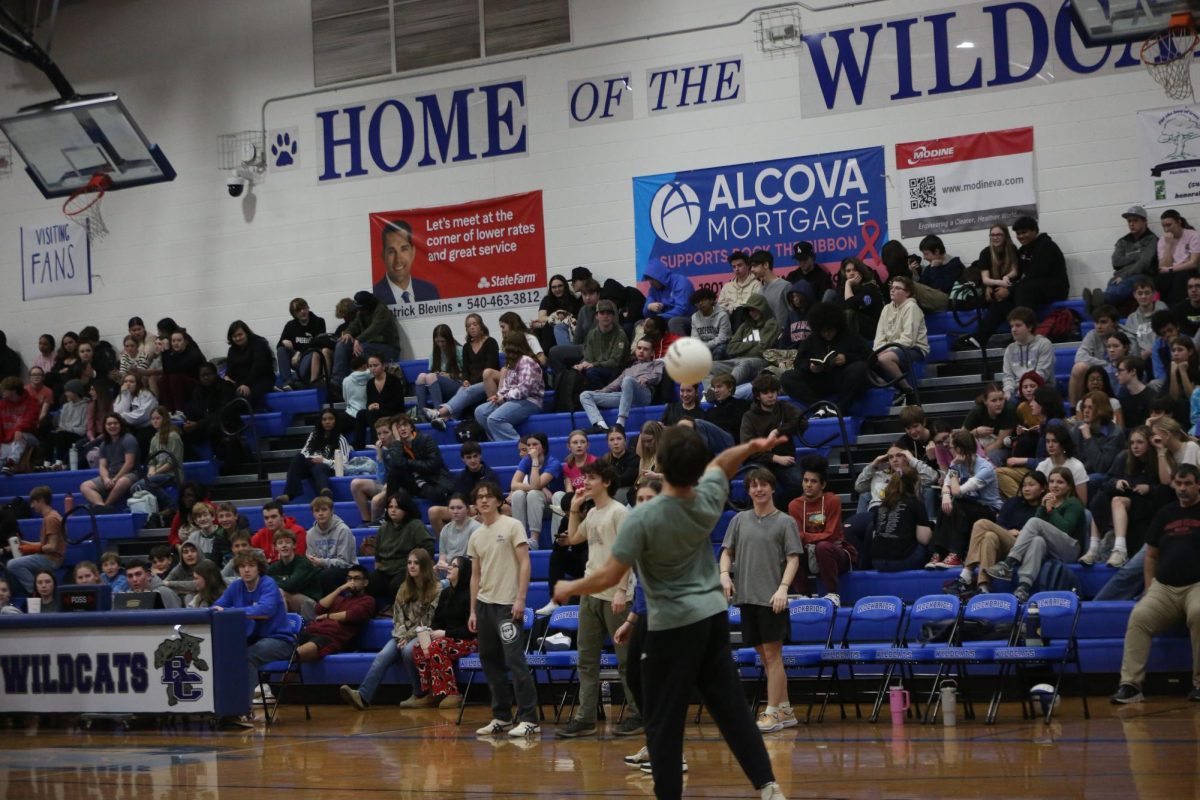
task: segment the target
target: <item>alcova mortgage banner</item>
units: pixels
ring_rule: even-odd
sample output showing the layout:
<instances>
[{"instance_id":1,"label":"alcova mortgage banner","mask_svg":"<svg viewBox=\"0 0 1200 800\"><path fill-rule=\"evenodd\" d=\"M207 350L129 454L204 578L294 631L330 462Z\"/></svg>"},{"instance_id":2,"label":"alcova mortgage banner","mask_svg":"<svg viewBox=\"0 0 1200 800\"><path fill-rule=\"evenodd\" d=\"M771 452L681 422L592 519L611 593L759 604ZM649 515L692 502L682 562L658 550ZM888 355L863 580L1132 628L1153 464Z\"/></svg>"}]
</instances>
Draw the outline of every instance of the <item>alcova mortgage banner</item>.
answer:
<instances>
[{"instance_id":1,"label":"alcova mortgage banner","mask_svg":"<svg viewBox=\"0 0 1200 800\"><path fill-rule=\"evenodd\" d=\"M1150 207L1195 203L1200 197L1200 104L1148 110L1138 112L1138 151L1141 159L1139 193L1140 202Z\"/></svg>"},{"instance_id":2,"label":"alcova mortgage banner","mask_svg":"<svg viewBox=\"0 0 1200 800\"><path fill-rule=\"evenodd\" d=\"M1033 129L1029 127L896 144L897 185L900 191L901 236L919 237L962 231L984 230L997 223L1008 224L1020 216L1036 216L1036 193L1033 158Z\"/></svg>"},{"instance_id":3,"label":"alcova mortgage banner","mask_svg":"<svg viewBox=\"0 0 1200 800\"><path fill-rule=\"evenodd\" d=\"M533 192L433 208L370 213L373 294L400 319L539 305L547 284L542 192Z\"/></svg>"},{"instance_id":4,"label":"alcova mortgage banner","mask_svg":"<svg viewBox=\"0 0 1200 800\"><path fill-rule=\"evenodd\" d=\"M812 242L820 263L837 263L847 256L858 256L872 264L878 263L878 250L888 238L883 148L874 147L845 151L639 177L633 179L636 247L639 276L651 258L659 258L671 269L680 270L700 286L706 276L720 275L721 283L728 279L727 255L736 250L766 249L772 253L778 269L792 269L793 244L802 240Z\"/></svg>"}]
</instances>

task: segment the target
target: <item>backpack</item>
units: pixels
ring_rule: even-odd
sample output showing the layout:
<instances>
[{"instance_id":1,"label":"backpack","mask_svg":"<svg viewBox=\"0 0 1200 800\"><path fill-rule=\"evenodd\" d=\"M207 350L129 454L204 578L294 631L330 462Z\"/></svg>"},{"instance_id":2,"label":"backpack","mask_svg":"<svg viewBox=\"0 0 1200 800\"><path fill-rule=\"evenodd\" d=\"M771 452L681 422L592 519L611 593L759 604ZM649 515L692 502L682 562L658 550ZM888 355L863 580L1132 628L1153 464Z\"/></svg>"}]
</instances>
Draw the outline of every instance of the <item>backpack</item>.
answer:
<instances>
[{"instance_id":1,"label":"backpack","mask_svg":"<svg viewBox=\"0 0 1200 800\"><path fill-rule=\"evenodd\" d=\"M1048 557L1043 562L1033 588L1037 591L1073 591L1078 594L1081 589L1081 584L1077 575L1060 559Z\"/></svg>"},{"instance_id":2,"label":"backpack","mask_svg":"<svg viewBox=\"0 0 1200 800\"><path fill-rule=\"evenodd\" d=\"M949 308L953 310L971 310L984 307L984 294L982 286L973 282L959 281L953 285L949 294Z\"/></svg>"},{"instance_id":3,"label":"backpack","mask_svg":"<svg viewBox=\"0 0 1200 800\"><path fill-rule=\"evenodd\" d=\"M478 442L484 442L488 441L488 436L486 430L474 419L460 420L456 425L455 430L455 436L459 442L473 441Z\"/></svg>"},{"instance_id":4,"label":"backpack","mask_svg":"<svg viewBox=\"0 0 1200 800\"><path fill-rule=\"evenodd\" d=\"M555 382L553 412L560 413L573 412L583 410L578 400L583 387L583 375L577 370L573 368L565 368L558 376Z\"/></svg>"},{"instance_id":5,"label":"backpack","mask_svg":"<svg viewBox=\"0 0 1200 800\"><path fill-rule=\"evenodd\" d=\"M1070 309L1054 309L1035 327L1034 332L1047 338L1054 342L1074 341L1079 339L1081 328L1081 318L1078 313Z\"/></svg>"},{"instance_id":6,"label":"backpack","mask_svg":"<svg viewBox=\"0 0 1200 800\"><path fill-rule=\"evenodd\" d=\"M6 541L10 536L20 536L19 520L31 518L33 514L27 500L23 497L19 496L0 506L0 533Z\"/></svg>"}]
</instances>

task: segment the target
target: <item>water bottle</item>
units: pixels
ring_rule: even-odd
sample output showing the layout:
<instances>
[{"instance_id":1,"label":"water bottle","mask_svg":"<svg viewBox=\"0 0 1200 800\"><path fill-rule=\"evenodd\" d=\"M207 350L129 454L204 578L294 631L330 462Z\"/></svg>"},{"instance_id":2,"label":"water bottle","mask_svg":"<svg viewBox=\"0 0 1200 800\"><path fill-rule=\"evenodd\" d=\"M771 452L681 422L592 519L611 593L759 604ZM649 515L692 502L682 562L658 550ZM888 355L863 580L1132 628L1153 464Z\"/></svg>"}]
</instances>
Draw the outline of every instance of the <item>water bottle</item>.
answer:
<instances>
[{"instance_id":1,"label":"water bottle","mask_svg":"<svg viewBox=\"0 0 1200 800\"><path fill-rule=\"evenodd\" d=\"M79 469L79 452L77 447L71 446L69 449L69 464L70 470L75 471Z\"/></svg>"},{"instance_id":2,"label":"water bottle","mask_svg":"<svg viewBox=\"0 0 1200 800\"><path fill-rule=\"evenodd\" d=\"M64 498L63 504L65 513L70 513L73 509L75 504L72 492L67 492Z\"/></svg>"},{"instance_id":3,"label":"water bottle","mask_svg":"<svg viewBox=\"0 0 1200 800\"><path fill-rule=\"evenodd\" d=\"M889 704L891 715L893 725L903 725L905 720L905 716L910 704L910 695L908 691L903 689L901 683L889 689Z\"/></svg>"},{"instance_id":4,"label":"water bottle","mask_svg":"<svg viewBox=\"0 0 1200 800\"><path fill-rule=\"evenodd\" d=\"M956 726L957 698L957 689L954 681L944 681L940 690L943 719L943 724L948 727Z\"/></svg>"},{"instance_id":5,"label":"water bottle","mask_svg":"<svg viewBox=\"0 0 1200 800\"><path fill-rule=\"evenodd\" d=\"M334 473L336 477L344 477L345 461L345 457L343 452L340 448L335 451L334 462Z\"/></svg>"},{"instance_id":6,"label":"water bottle","mask_svg":"<svg viewBox=\"0 0 1200 800\"><path fill-rule=\"evenodd\" d=\"M1026 614L1024 635L1025 645L1029 647L1040 647L1044 645L1040 628L1040 612L1036 603L1030 603L1027 610Z\"/></svg>"},{"instance_id":7,"label":"water bottle","mask_svg":"<svg viewBox=\"0 0 1200 800\"><path fill-rule=\"evenodd\" d=\"M601 684L601 701L603 705L607 705L611 704L611 681L603 681Z\"/></svg>"},{"instance_id":8,"label":"water bottle","mask_svg":"<svg viewBox=\"0 0 1200 800\"><path fill-rule=\"evenodd\" d=\"M20 547L21 541L18 536L11 536L8 541L9 547L13 558L18 558L21 554Z\"/></svg>"}]
</instances>

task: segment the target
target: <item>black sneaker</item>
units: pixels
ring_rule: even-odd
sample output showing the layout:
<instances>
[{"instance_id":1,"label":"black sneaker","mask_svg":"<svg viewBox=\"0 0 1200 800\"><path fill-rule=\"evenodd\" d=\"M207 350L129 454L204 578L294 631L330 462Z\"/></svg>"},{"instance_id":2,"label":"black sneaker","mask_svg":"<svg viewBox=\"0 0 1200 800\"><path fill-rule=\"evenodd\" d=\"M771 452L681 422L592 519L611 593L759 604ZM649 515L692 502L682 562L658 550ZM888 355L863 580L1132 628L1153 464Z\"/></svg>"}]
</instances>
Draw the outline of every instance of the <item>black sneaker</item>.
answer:
<instances>
[{"instance_id":1,"label":"black sneaker","mask_svg":"<svg viewBox=\"0 0 1200 800\"><path fill-rule=\"evenodd\" d=\"M590 435L603 434L607 435L610 431L609 428L599 424L593 424L586 432Z\"/></svg>"},{"instance_id":2,"label":"black sneaker","mask_svg":"<svg viewBox=\"0 0 1200 800\"><path fill-rule=\"evenodd\" d=\"M1187 696L1188 701L1193 702L1200 702L1200 687L1193 687Z\"/></svg>"},{"instance_id":3,"label":"black sneaker","mask_svg":"<svg viewBox=\"0 0 1200 800\"><path fill-rule=\"evenodd\" d=\"M985 568L984 572L991 578L997 580L1010 580L1014 573L1012 565L1005 560Z\"/></svg>"},{"instance_id":4,"label":"black sneaker","mask_svg":"<svg viewBox=\"0 0 1200 800\"><path fill-rule=\"evenodd\" d=\"M435 429L443 432L447 430L447 424L445 419L439 416L439 417L430 421L431 426Z\"/></svg>"},{"instance_id":5,"label":"black sneaker","mask_svg":"<svg viewBox=\"0 0 1200 800\"><path fill-rule=\"evenodd\" d=\"M556 738L575 738L587 736L593 736L597 734L597 727L595 722L586 722L576 719L572 719L566 725L558 727L555 732Z\"/></svg>"},{"instance_id":6,"label":"black sneaker","mask_svg":"<svg viewBox=\"0 0 1200 800\"><path fill-rule=\"evenodd\" d=\"M1144 697L1140 689L1132 684L1122 683L1115 694L1111 696L1110 701L1113 704L1128 704L1142 702ZM1193 689L1193 694L1197 691ZM1191 699L1191 694L1188 699Z\"/></svg>"},{"instance_id":7,"label":"black sneaker","mask_svg":"<svg viewBox=\"0 0 1200 800\"><path fill-rule=\"evenodd\" d=\"M1031 594L1031 587L1029 584L1021 582L1014 590L1013 594L1020 603L1025 603L1028 601Z\"/></svg>"},{"instance_id":8,"label":"black sneaker","mask_svg":"<svg viewBox=\"0 0 1200 800\"><path fill-rule=\"evenodd\" d=\"M627 717L613 732L614 735L619 737L632 736L643 734L645 730L644 721L638 717Z\"/></svg>"},{"instance_id":9,"label":"black sneaker","mask_svg":"<svg viewBox=\"0 0 1200 800\"><path fill-rule=\"evenodd\" d=\"M957 596L961 598L969 597L977 593L976 585L965 580L961 576L950 581L944 583L942 589L943 593Z\"/></svg>"}]
</instances>

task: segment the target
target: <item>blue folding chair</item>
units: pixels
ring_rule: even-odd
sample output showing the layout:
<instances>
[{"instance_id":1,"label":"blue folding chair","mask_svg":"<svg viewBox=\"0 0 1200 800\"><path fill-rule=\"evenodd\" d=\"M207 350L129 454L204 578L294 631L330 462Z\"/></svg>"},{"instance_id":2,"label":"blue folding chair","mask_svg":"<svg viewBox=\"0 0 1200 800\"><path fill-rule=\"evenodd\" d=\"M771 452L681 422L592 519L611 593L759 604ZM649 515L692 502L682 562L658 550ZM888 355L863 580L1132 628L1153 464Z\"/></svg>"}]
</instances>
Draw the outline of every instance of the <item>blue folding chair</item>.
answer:
<instances>
[{"instance_id":1,"label":"blue folding chair","mask_svg":"<svg viewBox=\"0 0 1200 800\"><path fill-rule=\"evenodd\" d=\"M748 668L759 667L759 674L755 684L755 693L751 706L752 710L758 706L761 686L765 681L765 671L757 659L757 651L752 647L742 647L731 650L731 655L741 677L742 670ZM735 627L740 628L742 620L741 607L734 605L730 605L727 610L728 620L731 631ZM704 706L703 699L700 700L695 717L695 725L700 723Z\"/></svg>"},{"instance_id":2,"label":"blue folding chair","mask_svg":"<svg viewBox=\"0 0 1200 800\"><path fill-rule=\"evenodd\" d=\"M849 671L850 686L856 710L856 719L862 717L860 704L855 686L857 680L854 670L855 665L877 664L876 653L885 648L895 648L898 644L902 629L905 612L904 600L896 596L865 596L855 602L840 642L835 646L825 648L820 654L821 665L832 667L831 678L838 696L842 719L846 717L840 674L843 665ZM829 697L826 692L817 721L823 721Z\"/></svg>"},{"instance_id":3,"label":"blue folding chair","mask_svg":"<svg viewBox=\"0 0 1200 800\"><path fill-rule=\"evenodd\" d=\"M812 708L823 677L821 654L831 646L837 610L832 601L825 598L789 598L788 610L789 614L790 642L782 647L782 658L785 670L789 671L788 685L798 681L812 684L805 724L811 720ZM761 660L756 657L756 663L762 669ZM816 675L808 674L815 668Z\"/></svg>"},{"instance_id":4,"label":"blue folding chair","mask_svg":"<svg viewBox=\"0 0 1200 800\"><path fill-rule=\"evenodd\" d=\"M565 605L554 610L548 620L537 652L527 655L527 662L532 670L544 670L547 685L553 687L557 682L553 672L567 670L569 674L565 682L563 693L555 708L555 724L559 722L568 697L572 698L571 706L573 710L577 695L577 690L572 694L572 687L577 686L578 670L578 651L573 647L567 650L546 650L546 638L555 633L564 633L570 636L573 645L578 632L579 620L579 605Z\"/></svg>"},{"instance_id":5,"label":"blue folding chair","mask_svg":"<svg viewBox=\"0 0 1200 800\"><path fill-rule=\"evenodd\" d=\"M466 674L467 681L462 693L462 701L456 721L456 725L461 725L469 693L477 675L482 674L483 670L480 658L477 653L461 657L456 664L460 675ZM530 608L526 608L523 619L523 629L526 634L525 650L528 654L534 624L536 619L534 611ZM541 715L541 707L539 703L539 715Z\"/></svg>"},{"instance_id":6,"label":"blue folding chair","mask_svg":"<svg viewBox=\"0 0 1200 800\"><path fill-rule=\"evenodd\" d=\"M961 601L957 596L944 594L920 596L910 607L899 643L896 647L886 647L876 650L875 659L886 666L870 719L871 723L877 721L891 681L897 669L912 684L916 677L914 664L928 665L934 663L934 653L939 644L921 640L932 630L941 629L947 632L948 640L952 640L962 607ZM920 706L918 702L913 712L920 718Z\"/></svg>"},{"instance_id":7,"label":"blue folding chair","mask_svg":"<svg viewBox=\"0 0 1200 800\"><path fill-rule=\"evenodd\" d=\"M297 649L294 645L290 659L269 662L261 666L258 671L258 678L260 693L260 699L263 709L266 722L269 726L277 715L278 707L283 695L285 687L293 677L300 685L304 685L304 678L297 654ZM303 618L297 613L288 613L287 617L290 629L294 638L299 636L304 626ZM267 698L267 684L276 683L279 687L275 692L273 705ZM311 709L306 697L304 704L306 720L311 720Z\"/></svg>"},{"instance_id":8,"label":"blue folding chair","mask_svg":"<svg viewBox=\"0 0 1200 800\"><path fill-rule=\"evenodd\" d=\"M1004 679L1015 670L1022 693L1023 716L1030 719L1036 712L1031 706L1025 711L1028 699L1026 671L1033 667L1046 667L1054 671L1053 692L1048 700L1043 700L1044 722L1050 723L1059 695L1061 682L1068 663L1073 664L1078 680L1085 719L1090 719L1087 695L1082 683L1082 676L1076 632L1081 610L1081 604L1077 595L1069 591L1044 591L1033 595L1026 604L1017 627L1023 638L1022 644L997 649L993 657L1000 667L995 690L986 720L986 724L994 724L1002 697ZM1030 610L1037 607L1038 631L1029 631L1032 624ZM1037 640L1031 641L1030 633L1036 634Z\"/></svg>"},{"instance_id":9,"label":"blue folding chair","mask_svg":"<svg viewBox=\"0 0 1200 800\"><path fill-rule=\"evenodd\" d=\"M925 722L931 723L940 703L941 682L952 672L962 690L959 694L967 719L974 719L974 711L967 685L969 674L967 667L971 665L995 665L995 654L998 649L1012 645L1017 634L1016 624L1021 606L1014 594L986 593L969 598L951 643L935 648L933 659L939 666L927 703Z\"/></svg>"}]
</instances>

